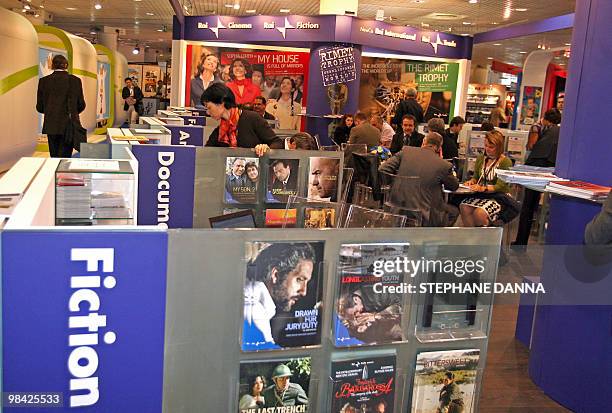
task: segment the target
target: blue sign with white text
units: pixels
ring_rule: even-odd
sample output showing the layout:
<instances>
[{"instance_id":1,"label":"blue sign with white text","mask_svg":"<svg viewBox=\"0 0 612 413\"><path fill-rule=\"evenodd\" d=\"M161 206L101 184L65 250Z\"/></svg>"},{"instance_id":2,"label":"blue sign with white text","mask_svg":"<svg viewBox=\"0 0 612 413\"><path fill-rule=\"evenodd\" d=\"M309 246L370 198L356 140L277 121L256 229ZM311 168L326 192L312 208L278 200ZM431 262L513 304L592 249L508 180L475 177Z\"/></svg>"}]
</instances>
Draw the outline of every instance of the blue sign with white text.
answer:
<instances>
[{"instance_id":1,"label":"blue sign with white text","mask_svg":"<svg viewBox=\"0 0 612 413\"><path fill-rule=\"evenodd\" d=\"M206 117L204 116L195 116L181 115L183 116L179 116L184 119L185 125L192 125L205 126L206 122Z\"/></svg>"},{"instance_id":2,"label":"blue sign with white text","mask_svg":"<svg viewBox=\"0 0 612 413\"><path fill-rule=\"evenodd\" d=\"M204 146L204 129L202 126L188 125L167 125L165 127L171 131L171 145L183 145Z\"/></svg>"},{"instance_id":3,"label":"blue sign with white text","mask_svg":"<svg viewBox=\"0 0 612 413\"><path fill-rule=\"evenodd\" d=\"M162 411L165 309L166 293L167 233L161 231L119 232L64 232L51 231L6 231L2 233L2 277L3 388L5 403L4 412L20 412L22 407L29 407L28 412L90 412L119 413L138 412L157 413ZM36 392L40 397L14 397L16 392ZM61 407L50 403L61 399ZM36 259L32 259L31 252L36 250ZM59 397L41 397L52 393Z\"/></svg>"}]
</instances>

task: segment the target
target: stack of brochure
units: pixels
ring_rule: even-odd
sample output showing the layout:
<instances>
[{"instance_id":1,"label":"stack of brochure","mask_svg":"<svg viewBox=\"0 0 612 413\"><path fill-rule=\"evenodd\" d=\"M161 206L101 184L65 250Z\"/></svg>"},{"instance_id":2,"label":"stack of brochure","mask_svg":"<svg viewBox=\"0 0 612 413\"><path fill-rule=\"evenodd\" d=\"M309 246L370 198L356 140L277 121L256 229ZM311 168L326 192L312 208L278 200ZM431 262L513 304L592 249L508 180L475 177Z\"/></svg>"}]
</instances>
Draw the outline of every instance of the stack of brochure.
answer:
<instances>
[{"instance_id":1,"label":"stack of brochure","mask_svg":"<svg viewBox=\"0 0 612 413\"><path fill-rule=\"evenodd\" d=\"M98 219L119 218L131 218L131 214L129 209L126 205L125 200L122 193L114 192L92 191L91 196L91 206L94 211L94 217Z\"/></svg>"},{"instance_id":2,"label":"stack of brochure","mask_svg":"<svg viewBox=\"0 0 612 413\"><path fill-rule=\"evenodd\" d=\"M71 174L58 175L56 187L56 218L91 218L90 182L85 180L82 176Z\"/></svg>"},{"instance_id":3,"label":"stack of brochure","mask_svg":"<svg viewBox=\"0 0 612 413\"><path fill-rule=\"evenodd\" d=\"M554 174L551 168L536 168L532 167L527 169L524 166L519 168L514 168L506 170L504 169L496 169L497 176L505 182L534 187L538 187L544 190L550 181L565 181L565 179L559 177Z\"/></svg>"},{"instance_id":4,"label":"stack of brochure","mask_svg":"<svg viewBox=\"0 0 612 413\"><path fill-rule=\"evenodd\" d=\"M607 186L598 185L582 181L553 181L547 185L546 190L553 193L591 200L602 200L607 198L612 188Z\"/></svg>"}]
</instances>

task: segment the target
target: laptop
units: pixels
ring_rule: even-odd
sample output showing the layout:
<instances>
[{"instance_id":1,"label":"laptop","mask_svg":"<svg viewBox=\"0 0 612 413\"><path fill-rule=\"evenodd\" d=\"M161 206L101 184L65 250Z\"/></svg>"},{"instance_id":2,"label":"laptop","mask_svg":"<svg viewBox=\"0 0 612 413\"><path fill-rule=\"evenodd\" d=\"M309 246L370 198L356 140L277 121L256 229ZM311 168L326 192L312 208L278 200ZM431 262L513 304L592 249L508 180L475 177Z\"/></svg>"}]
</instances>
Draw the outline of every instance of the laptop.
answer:
<instances>
[{"instance_id":1,"label":"laptop","mask_svg":"<svg viewBox=\"0 0 612 413\"><path fill-rule=\"evenodd\" d=\"M219 216L209 217L209 221L211 228L256 228L254 216L253 211L249 209Z\"/></svg>"}]
</instances>

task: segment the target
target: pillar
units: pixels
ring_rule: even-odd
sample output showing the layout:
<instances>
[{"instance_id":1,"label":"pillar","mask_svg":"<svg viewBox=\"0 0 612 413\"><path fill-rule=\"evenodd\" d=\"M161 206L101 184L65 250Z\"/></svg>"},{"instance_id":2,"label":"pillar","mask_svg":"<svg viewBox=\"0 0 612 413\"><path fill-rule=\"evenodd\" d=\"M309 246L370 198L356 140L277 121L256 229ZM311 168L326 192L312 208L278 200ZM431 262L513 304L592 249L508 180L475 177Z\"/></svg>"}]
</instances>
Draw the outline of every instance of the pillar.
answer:
<instances>
[{"instance_id":1,"label":"pillar","mask_svg":"<svg viewBox=\"0 0 612 413\"><path fill-rule=\"evenodd\" d=\"M565 99L556 171L559 176L607 185L612 184L612 141L605 130L610 114L610 97L612 93L612 83L609 78L612 44L612 3L608 0L582 0L577 2ZM535 323L529 365L531 379L549 396L572 411L581 412L608 411L612 403L612 393L609 388L612 363L612 305L554 306L538 307ZM553 196L550 205L550 217L546 244L569 245L582 244L585 224L601 209L598 205L580 200ZM545 251L542 279L545 284L556 276L563 282L572 276L555 253ZM570 296L575 292L562 285L575 286L575 283L560 282L555 289ZM600 281L602 288L612 292L612 273Z\"/></svg>"},{"instance_id":2,"label":"pillar","mask_svg":"<svg viewBox=\"0 0 612 413\"><path fill-rule=\"evenodd\" d=\"M117 49L117 43L118 35L119 34L115 33L100 32L97 34L98 42L106 47L111 50L116 51Z\"/></svg>"}]
</instances>

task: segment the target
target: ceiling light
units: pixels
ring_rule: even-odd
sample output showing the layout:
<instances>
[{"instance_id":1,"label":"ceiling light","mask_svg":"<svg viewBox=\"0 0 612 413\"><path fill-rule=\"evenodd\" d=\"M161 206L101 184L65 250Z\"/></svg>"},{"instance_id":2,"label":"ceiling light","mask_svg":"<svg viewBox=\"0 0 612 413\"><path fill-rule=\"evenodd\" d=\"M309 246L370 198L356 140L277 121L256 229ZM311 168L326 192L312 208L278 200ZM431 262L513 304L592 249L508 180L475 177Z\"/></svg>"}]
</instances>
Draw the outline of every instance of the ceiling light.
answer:
<instances>
[{"instance_id":1,"label":"ceiling light","mask_svg":"<svg viewBox=\"0 0 612 413\"><path fill-rule=\"evenodd\" d=\"M22 13L26 13L27 11L24 7L22 10Z\"/></svg>"},{"instance_id":2,"label":"ceiling light","mask_svg":"<svg viewBox=\"0 0 612 413\"><path fill-rule=\"evenodd\" d=\"M233 8L234 10L238 10L240 9L240 5L238 0L236 0L234 3Z\"/></svg>"},{"instance_id":3,"label":"ceiling light","mask_svg":"<svg viewBox=\"0 0 612 413\"><path fill-rule=\"evenodd\" d=\"M503 11L503 19L508 19L511 17L512 9L510 6L510 3L506 5Z\"/></svg>"},{"instance_id":4,"label":"ceiling light","mask_svg":"<svg viewBox=\"0 0 612 413\"><path fill-rule=\"evenodd\" d=\"M36 18L40 17L40 15L37 11L34 15L35 19Z\"/></svg>"},{"instance_id":5,"label":"ceiling light","mask_svg":"<svg viewBox=\"0 0 612 413\"><path fill-rule=\"evenodd\" d=\"M464 21L464 22L461 23L464 25L470 25L473 23L469 22Z\"/></svg>"},{"instance_id":6,"label":"ceiling light","mask_svg":"<svg viewBox=\"0 0 612 413\"><path fill-rule=\"evenodd\" d=\"M140 48L138 46L134 46L136 47L132 50L132 52L134 55L138 55L140 52Z\"/></svg>"},{"instance_id":7,"label":"ceiling light","mask_svg":"<svg viewBox=\"0 0 612 413\"><path fill-rule=\"evenodd\" d=\"M429 23L421 22L421 26L424 27L428 27L431 25L427 24Z\"/></svg>"},{"instance_id":8,"label":"ceiling light","mask_svg":"<svg viewBox=\"0 0 612 413\"><path fill-rule=\"evenodd\" d=\"M524 12L528 10L527 8L515 8L514 10L518 12Z\"/></svg>"},{"instance_id":9,"label":"ceiling light","mask_svg":"<svg viewBox=\"0 0 612 413\"><path fill-rule=\"evenodd\" d=\"M77 10L77 8L73 7L66 7L66 9L72 11Z\"/></svg>"},{"instance_id":10,"label":"ceiling light","mask_svg":"<svg viewBox=\"0 0 612 413\"><path fill-rule=\"evenodd\" d=\"M493 60L493 57L487 57L488 60Z\"/></svg>"},{"instance_id":11,"label":"ceiling light","mask_svg":"<svg viewBox=\"0 0 612 413\"><path fill-rule=\"evenodd\" d=\"M102 4L100 2L96 2L94 6L95 9L98 10L102 9Z\"/></svg>"},{"instance_id":12,"label":"ceiling light","mask_svg":"<svg viewBox=\"0 0 612 413\"><path fill-rule=\"evenodd\" d=\"M158 32L164 32L163 28L159 28L161 29L157 29Z\"/></svg>"},{"instance_id":13,"label":"ceiling light","mask_svg":"<svg viewBox=\"0 0 612 413\"><path fill-rule=\"evenodd\" d=\"M228 8L232 8L235 6L232 4L225 4L225 7Z\"/></svg>"},{"instance_id":14,"label":"ceiling light","mask_svg":"<svg viewBox=\"0 0 612 413\"><path fill-rule=\"evenodd\" d=\"M478 3L478 0L469 0L468 3L470 4L474 4Z\"/></svg>"},{"instance_id":15,"label":"ceiling light","mask_svg":"<svg viewBox=\"0 0 612 413\"><path fill-rule=\"evenodd\" d=\"M26 10L31 10L31 8L29 4L26 4L22 7Z\"/></svg>"},{"instance_id":16,"label":"ceiling light","mask_svg":"<svg viewBox=\"0 0 612 413\"><path fill-rule=\"evenodd\" d=\"M461 36L469 36L469 34L467 33L461 33Z\"/></svg>"},{"instance_id":17,"label":"ceiling light","mask_svg":"<svg viewBox=\"0 0 612 413\"><path fill-rule=\"evenodd\" d=\"M565 46L571 46L571 43L565 43Z\"/></svg>"},{"instance_id":18,"label":"ceiling light","mask_svg":"<svg viewBox=\"0 0 612 413\"><path fill-rule=\"evenodd\" d=\"M503 44L499 43L494 43L493 46L500 46Z\"/></svg>"},{"instance_id":19,"label":"ceiling light","mask_svg":"<svg viewBox=\"0 0 612 413\"><path fill-rule=\"evenodd\" d=\"M521 54L527 54L527 52L523 51L518 52Z\"/></svg>"},{"instance_id":20,"label":"ceiling light","mask_svg":"<svg viewBox=\"0 0 612 413\"><path fill-rule=\"evenodd\" d=\"M493 22L490 24L494 25L498 25L500 23L496 22Z\"/></svg>"},{"instance_id":21,"label":"ceiling light","mask_svg":"<svg viewBox=\"0 0 612 413\"><path fill-rule=\"evenodd\" d=\"M412 0L413 3L422 4L420 3L425 3L426 0Z\"/></svg>"},{"instance_id":22,"label":"ceiling light","mask_svg":"<svg viewBox=\"0 0 612 413\"><path fill-rule=\"evenodd\" d=\"M249 9L244 11L247 13L256 13L256 9Z\"/></svg>"},{"instance_id":23,"label":"ceiling light","mask_svg":"<svg viewBox=\"0 0 612 413\"><path fill-rule=\"evenodd\" d=\"M90 34L95 35L97 33L95 29L91 29L90 32Z\"/></svg>"},{"instance_id":24,"label":"ceiling light","mask_svg":"<svg viewBox=\"0 0 612 413\"><path fill-rule=\"evenodd\" d=\"M279 10L281 11L279 12L284 13L288 13L292 10L288 9L283 9L285 8Z\"/></svg>"},{"instance_id":25,"label":"ceiling light","mask_svg":"<svg viewBox=\"0 0 612 413\"><path fill-rule=\"evenodd\" d=\"M43 9L45 8L44 5L44 4L42 4L39 6L42 10Z\"/></svg>"},{"instance_id":26,"label":"ceiling light","mask_svg":"<svg viewBox=\"0 0 612 413\"><path fill-rule=\"evenodd\" d=\"M149 16L154 16L154 13L148 12L145 14Z\"/></svg>"}]
</instances>

